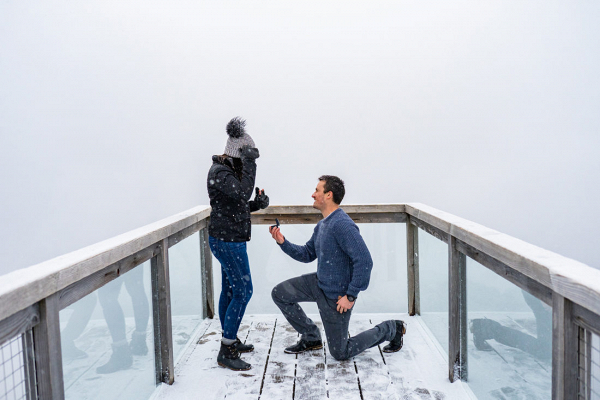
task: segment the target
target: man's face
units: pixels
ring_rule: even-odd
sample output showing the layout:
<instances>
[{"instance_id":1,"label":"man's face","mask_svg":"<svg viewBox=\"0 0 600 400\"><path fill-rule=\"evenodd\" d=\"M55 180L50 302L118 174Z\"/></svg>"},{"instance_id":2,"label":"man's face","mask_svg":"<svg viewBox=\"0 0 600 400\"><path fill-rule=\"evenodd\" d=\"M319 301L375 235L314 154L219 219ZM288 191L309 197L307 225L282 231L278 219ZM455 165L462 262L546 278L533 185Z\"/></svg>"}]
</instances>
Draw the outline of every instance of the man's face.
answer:
<instances>
[{"instance_id":1,"label":"man's face","mask_svg":"<svg viewBox=\"0 0 600 400\"><path fill-rule=\"evenodd\" d=\"M325 209L326 203L326 198L330 197L331 193L329 191L327 197L325 193L324 192L325 181L319 181L316 188L314 194L313 192L312 198L314 199L313 208L320 210L321 210Z\"/></svg>"}]
</instances>

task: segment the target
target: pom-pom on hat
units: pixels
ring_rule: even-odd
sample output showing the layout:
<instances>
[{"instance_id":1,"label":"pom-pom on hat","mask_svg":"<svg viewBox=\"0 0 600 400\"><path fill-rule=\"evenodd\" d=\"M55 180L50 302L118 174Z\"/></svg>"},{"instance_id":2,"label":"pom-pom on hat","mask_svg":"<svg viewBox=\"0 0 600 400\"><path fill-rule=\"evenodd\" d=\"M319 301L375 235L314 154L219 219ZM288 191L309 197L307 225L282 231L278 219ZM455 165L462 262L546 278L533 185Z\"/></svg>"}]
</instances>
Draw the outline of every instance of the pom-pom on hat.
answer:
<instances>
[{"instance_id":1,"label":"pom-pom on hat","mask_svg":"<svg viewBox=\"0 0 600 400\"><path fill-rule=\"evenodd\" d=\"M229 137L227 141L224 153L225 154L231 157L240 158L241 154L241 148L245 146L255 147L255 144L252 138L246 133L245 129L246 121L239 117L235 117L230 120L226 126L226 130Z\"/></svg>"}]
</instances>

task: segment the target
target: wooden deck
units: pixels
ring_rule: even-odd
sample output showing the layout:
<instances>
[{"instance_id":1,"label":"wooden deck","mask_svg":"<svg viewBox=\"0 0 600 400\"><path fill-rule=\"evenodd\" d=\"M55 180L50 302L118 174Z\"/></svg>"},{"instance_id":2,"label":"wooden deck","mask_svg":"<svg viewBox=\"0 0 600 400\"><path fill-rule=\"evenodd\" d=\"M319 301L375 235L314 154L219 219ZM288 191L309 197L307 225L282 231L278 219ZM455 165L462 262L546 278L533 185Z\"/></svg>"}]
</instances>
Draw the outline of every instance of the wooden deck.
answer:
<instances>
[{"instance_id":1,"label":"wooden deck","mask_svg":"<svg viewBox=\"0 0 600 400\"><path fill-rule=\"evenodd\" d=\"M236 372L219 367L216 362L221 336L219 320L205 320L197 343L186 350L176 368L176 382L171 386L163 385L152 398L165 400L196 399L327 399L359 400L376 399L428 399L435 400L468 399L473 396L462 382L451 384L448 380L447 363L438 346L431 338L428 330L423 328L418 317L409 317L405 314L359 314L353 315L349 334L358 333L386 319L403 319L408 325L404 348L400 352L392 354L382 353L379 346L368 350L353 359L339 362L330 356L327 348L298 355L285 354L283 349L298 340L298 335L281 315L257 315L245 316L239 334L239 338L255 345L255 351L241 356L254 367L250 371ZM314 321L321 321L315 316Z\"/></svg>"}]
</instances>

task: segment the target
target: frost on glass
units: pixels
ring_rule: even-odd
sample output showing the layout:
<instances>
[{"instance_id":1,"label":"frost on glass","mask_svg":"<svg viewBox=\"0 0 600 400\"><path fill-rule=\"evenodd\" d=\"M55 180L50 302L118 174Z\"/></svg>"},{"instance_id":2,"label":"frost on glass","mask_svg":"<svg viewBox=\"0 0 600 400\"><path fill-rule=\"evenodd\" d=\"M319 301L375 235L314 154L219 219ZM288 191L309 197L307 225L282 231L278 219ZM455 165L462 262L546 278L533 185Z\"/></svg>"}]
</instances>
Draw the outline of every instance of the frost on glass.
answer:
<instances>
[{"instance_id":1,"label":"frost on glass","mask_svg":"<svg viewBox=\"0 0 600 400\"><path fill-rule=\"evenodd\" d=\"M446 353L448 352L448 245L444 242L425 232L419 228L418 232L419 250L419 271L421 316L422 320Z\"/></svg>"},{"instance_id":2,"label":"frost on glass","mask_svg":"<svg viewBox=\"0 0 600 400\"><path fill-rule=\"evenodd\" d=\"M173 352L175 361L185 346L193 337L194 331L202 321L202 283L201 276L200 243L199 233L195 233L177 244L169 248L169 265L173 345Z\"/></svg>"},{"instance_id":3,"label":"frost on glass","mask_svg":"<svg viewBox=\"0 0 600 400\"><path fill-rule=\"evenodd\" d=\"M60 311L61 341L65 395L65 399L147 399L155 389L155 374L151 291L150 262L146 262L123 275L64 309Z\"/></svg>"},{"instance_id":4,"label":"frost on glass","mask_svg":"<svg viewBox=\"0 0 600 400\"><path fill-rule=\"evenodd\" d=\"M524 291L473 260L467 257L467 319L469 328L468 335L468 361L469 385L478 398L508 398L545 399L551 398L552 353L552 310L550 306Z\"/></svg>"}]
</instances>

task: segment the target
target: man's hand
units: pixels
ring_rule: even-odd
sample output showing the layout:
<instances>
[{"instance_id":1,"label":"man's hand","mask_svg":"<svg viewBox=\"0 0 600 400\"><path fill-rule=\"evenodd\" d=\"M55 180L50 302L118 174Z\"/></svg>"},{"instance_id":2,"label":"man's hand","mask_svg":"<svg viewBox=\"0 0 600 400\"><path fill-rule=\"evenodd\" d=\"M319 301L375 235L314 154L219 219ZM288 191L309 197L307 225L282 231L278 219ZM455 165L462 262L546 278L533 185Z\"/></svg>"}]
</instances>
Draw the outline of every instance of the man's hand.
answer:
<instances>
[{"instance_id":1,"label":"man's hand","mask_svg":"<svg viewBox=\"0 0 600 400\"><path fill-rule=\"evenodd\" d=\"M348 296L338 296L337 307L337 312L342 313L346 312L352 308L354 304L354 302L350 302L347 297Z\"/></svg>"},{"instance_id":2,"label":"man's hand","mask_svg":"<svg viewBox=\"0 0 600 400\"><path fill-rule=\"evenodd\" d=\"M272 236L278 244L283 244L285 240L285 238L280 231L280 228L278 227L270 227L269 230Z\"/></svg>"}]
</instances>

